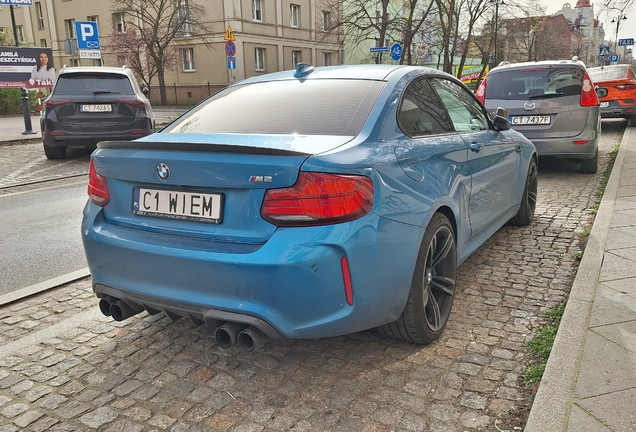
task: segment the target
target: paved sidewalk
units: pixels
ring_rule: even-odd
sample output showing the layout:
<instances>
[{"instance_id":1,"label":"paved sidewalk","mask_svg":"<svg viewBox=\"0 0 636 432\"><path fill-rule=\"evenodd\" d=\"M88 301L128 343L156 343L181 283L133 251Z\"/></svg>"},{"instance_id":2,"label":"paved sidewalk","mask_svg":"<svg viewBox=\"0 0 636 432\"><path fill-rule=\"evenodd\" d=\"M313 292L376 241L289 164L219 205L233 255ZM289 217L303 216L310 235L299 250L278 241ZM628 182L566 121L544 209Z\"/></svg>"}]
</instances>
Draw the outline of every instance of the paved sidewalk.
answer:
<instances>
[{"instance_id":1,"label":"paved sidewalk","mask_svg":"<svg viewBox=\"0 0 636 432\"><path fill-rule=\"evenodd\" d=\"M558 334L524 432L584 432L636 432L636 129L627 126L611 176L608 183L571 291Z\"/></svg>"}]
</instances>

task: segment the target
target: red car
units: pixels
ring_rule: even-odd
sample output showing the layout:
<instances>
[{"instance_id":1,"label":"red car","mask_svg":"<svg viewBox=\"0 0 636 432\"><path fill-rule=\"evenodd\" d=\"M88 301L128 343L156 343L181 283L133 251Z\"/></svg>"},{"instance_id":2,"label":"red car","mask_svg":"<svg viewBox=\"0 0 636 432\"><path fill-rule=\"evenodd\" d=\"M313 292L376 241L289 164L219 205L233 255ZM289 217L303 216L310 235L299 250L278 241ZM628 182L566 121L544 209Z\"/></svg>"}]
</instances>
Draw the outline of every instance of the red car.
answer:
<instances>
[{"instance_id":1,"label":"red car","mask_svg":"<svg viewBox=\"0 0 636 432\"><path fill-rule=\"evenodd\" d=\"M631 126L636 126L636 74L632 65L626 64L618 64L587 69L593 81L598 87L607 89L608 93L606 97L599 98L602 118L624 118L631 121Z\"/></svg>"}]
</instances>

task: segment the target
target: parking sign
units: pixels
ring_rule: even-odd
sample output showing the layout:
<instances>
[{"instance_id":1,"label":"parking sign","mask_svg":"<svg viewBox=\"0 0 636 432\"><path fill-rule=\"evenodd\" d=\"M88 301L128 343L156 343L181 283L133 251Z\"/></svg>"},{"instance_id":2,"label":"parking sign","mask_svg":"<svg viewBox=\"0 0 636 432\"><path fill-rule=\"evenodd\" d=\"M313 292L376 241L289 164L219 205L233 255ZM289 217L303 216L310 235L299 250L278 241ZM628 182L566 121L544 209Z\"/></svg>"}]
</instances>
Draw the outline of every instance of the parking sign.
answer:
<instances>
[{"instance_id":1,"label":"parking sign","mask_svg":"<svg viewBox=\"0 0 636 432\"><path fill-rule=\"evenodd\" d=\"M89 21L84 22L82 21L76 21L75 24L78 48L81 50L100 50L100 43L99 39L98 26L97 22Z\"/></svg>"}]
</instances>

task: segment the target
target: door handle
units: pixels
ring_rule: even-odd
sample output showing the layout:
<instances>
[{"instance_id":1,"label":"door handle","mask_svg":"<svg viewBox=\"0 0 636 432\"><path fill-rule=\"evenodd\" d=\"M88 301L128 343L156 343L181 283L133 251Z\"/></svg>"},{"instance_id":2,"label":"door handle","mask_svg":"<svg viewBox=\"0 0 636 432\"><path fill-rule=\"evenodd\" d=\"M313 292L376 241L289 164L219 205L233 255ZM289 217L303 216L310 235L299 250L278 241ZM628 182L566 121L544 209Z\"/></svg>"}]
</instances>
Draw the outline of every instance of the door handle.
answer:
<instances>
[{"instance_id":1,"label":"door handle","mask_svg":"<svg viewBox=\"0 0 636 432\"><path fill-rule=\"evenodd\" d=\"M476 152L478 152L483 149L483 145L478 143L472 143L469 147L471 151Z\"/></svg>"}]
</instances>

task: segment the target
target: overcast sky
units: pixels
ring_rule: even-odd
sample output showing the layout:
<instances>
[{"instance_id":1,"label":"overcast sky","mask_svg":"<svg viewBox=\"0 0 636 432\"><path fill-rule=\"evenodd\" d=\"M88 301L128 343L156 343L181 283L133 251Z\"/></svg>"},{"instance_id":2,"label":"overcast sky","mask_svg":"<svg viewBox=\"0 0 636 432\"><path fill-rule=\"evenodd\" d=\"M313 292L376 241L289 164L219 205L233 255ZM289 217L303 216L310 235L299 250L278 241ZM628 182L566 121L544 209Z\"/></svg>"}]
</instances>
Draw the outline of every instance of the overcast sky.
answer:
<instances>
[{"instance_id":1,"label":"overcast sky","mask_svg":"<svg viewBox=\"0 0 636 432\"><path fill-rule=\"evenodd\" d=\"M632 7L632 10L624 12L628 19L622 20L619 29L619 38L636 38L636 14L634 13ZM614 41L616 29L616 23L611 23L612 18L616 18L617 13L612 13L608 18L606 14L601 14L600 20L605 30L606 39ZM569 3L573 8L576 4L576 0L566 1L568 0L540 0L541 4L546 7L546 14L553 14L562 8L565 3ZM601 2L593 1L595 16L598 16L601 10Z\"/></svg>"}]
</instances>

